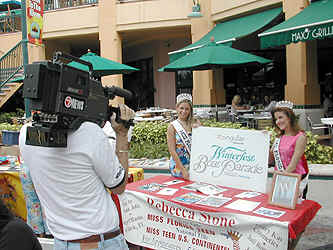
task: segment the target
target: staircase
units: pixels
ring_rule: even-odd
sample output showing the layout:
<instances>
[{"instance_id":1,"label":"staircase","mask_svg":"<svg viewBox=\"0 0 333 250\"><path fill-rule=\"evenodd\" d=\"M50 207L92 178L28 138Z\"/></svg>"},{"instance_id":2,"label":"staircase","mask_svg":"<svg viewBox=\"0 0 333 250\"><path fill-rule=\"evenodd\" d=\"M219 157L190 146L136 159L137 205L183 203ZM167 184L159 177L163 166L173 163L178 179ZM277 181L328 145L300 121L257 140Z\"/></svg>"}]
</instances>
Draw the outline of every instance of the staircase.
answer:
<instances>
[{"instance_id":1,"label":"staircase","mask_svg":"<svg viewBox=\"0 0 333 250\"><path fill-rule=\"evenodd\" d=\"M10 50L0 58L0 110L3 105L8 101L23 84L24 75L23 66L23 57L22 48L23 42L21 41Z\"/></svg>"}]
</instances>

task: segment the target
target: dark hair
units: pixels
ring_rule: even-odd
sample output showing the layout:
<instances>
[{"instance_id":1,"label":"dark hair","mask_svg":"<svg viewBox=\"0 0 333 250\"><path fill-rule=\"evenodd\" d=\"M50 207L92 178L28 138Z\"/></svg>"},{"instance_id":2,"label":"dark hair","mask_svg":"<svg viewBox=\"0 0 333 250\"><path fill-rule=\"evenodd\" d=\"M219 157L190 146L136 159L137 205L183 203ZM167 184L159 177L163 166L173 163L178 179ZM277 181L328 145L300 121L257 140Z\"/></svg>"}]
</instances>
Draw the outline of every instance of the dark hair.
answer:
<instances>
[{"instance_id":1,"label":"dark hair","mask_svg":"<svg viewBox=\"0 0 333 250\"><path fill-rule=\"evenodd\" d=\"M0 232L8 223L8 222L14 218L14 216L7 207L4 203L2 199L0 199Z\"/></svg>"},{"instance_id":2,"label":"dark hair","mask_svg":"<svg viewBox=\"0 0 333 250\"><path fill-rule=\"evenodd\" d=\"M297 133L302 130L298 124L298 120L295 114L291 109L284 107L277 107L273 109L271 113L272 114L272 118L273 126L276 132L278 137L283 135L286 132L282 130L276 125L276 119L274 115L277 112L281 112L285 114L290 120L290 124L293 131Z\"/></svg>"}]
</instances>

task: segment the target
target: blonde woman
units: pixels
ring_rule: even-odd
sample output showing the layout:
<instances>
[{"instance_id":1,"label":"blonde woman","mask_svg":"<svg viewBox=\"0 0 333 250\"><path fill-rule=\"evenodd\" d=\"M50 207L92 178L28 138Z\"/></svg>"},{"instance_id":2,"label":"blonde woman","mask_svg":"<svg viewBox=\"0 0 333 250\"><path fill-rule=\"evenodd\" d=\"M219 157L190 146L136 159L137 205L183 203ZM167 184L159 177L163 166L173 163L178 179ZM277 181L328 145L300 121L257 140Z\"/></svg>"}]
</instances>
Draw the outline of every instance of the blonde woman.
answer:
<instances>
[{"instance_id":1,"label":"blonde woman","mask_svg":"<svg viewBox=\"0 0 333 250\"><path fill-rule=\"evenodd\" d=\"M171 155L170 164L169 168L172 176L187 179L189 179L189 172L190 156L191 144L192 128L197 127L201 125L199 120L193 118L193 114L192 95L184 93L177 96L177 100L176 109L178 116L177 120L174 121L169 124L167 132L167 138L168 148Z\"/></svg>"}]
</instances>

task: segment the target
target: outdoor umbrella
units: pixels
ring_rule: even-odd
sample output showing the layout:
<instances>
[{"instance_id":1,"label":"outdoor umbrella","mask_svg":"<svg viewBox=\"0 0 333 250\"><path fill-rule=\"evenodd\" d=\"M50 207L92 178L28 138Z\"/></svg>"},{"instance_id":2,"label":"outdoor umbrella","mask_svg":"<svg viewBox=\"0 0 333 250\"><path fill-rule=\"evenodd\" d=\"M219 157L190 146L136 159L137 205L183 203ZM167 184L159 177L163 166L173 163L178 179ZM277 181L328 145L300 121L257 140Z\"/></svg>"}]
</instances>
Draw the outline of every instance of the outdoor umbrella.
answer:
<instances>
[{"instance_id":1,"label":"outdoor umbrella","mask_svg":"<svg viewBox=\"0 0 333 250\"><path fill-rule=\"evenodd\" d=\"M222 45L218 45L214 42L207 43L207 45L197 49L195 51L191 52L175 61L159 69L158 71L165 72L172 72L180 70L206 70L215 68L239 66L245 66L259 64L264 64L269 63L272 61L267 59L257 56L226 46Z\"/></svg>"},{"instance_id":2,"label":"outdoor umbrella","mask_svg":"<svg viewBox=\"0 0 333 250\"><path fill-rule=\"evenodd\" d=\"M21 8L21 1L13 0L0 0L0 11L7 11L19 8Z\"/></svg>"},{"instance_id":3,"label":"outdoor umbrella","mask_svg":"<svg viewBox=\"0 0 333 250\"><path fill-rule=\"evenodd\" d=\"M123 64L113 61L103 57L101 57L94 53L87 51L89 52L82 56L81 55L80 59L91 63L93 67L93 76L98 77L115 74L123 74L130 73L136 71L140 70L139 69ZM88 66L82 64L74 61L73 61L68 64L68 65L85 71L89 71L89 70Z\"/></svg>"}]
</instances>

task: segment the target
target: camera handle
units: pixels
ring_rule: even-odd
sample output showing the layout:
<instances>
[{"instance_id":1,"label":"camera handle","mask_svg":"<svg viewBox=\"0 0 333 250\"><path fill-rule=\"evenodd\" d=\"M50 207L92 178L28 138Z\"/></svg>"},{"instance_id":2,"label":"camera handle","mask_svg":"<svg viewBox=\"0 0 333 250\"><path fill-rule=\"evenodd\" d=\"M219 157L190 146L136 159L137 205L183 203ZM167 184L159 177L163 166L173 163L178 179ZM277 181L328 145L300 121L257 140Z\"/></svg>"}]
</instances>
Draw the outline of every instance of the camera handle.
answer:
<instances>
[{"instance_id":1,"label":"camera handle","mask_svg":"<svg viewBox=\"0 0 333 250\"><path fill-rule=\"evenodd\" d=\"M113 112L117 115L116 116L115 121L118 123L120 123L124 125L124 127L128 129L130 126L134 126L134 124L133 119L128 120L128 121L120 119L120 108L118 107L109 107L109 112L110 116L109 117L111 116Z\"/></svg>"},{"instance_id":2,"label":"camera handle","mask_svg":"<svg viewBox=\"0 0 333 250\"><path fill-rule=\"evenodd\" d=\"M55 63L60 59L58 58L62 58L78 62L79 63L83 64L89 67L89 74L90 78L92 77L93 69L93 65L89 62L83 60L79 58L63 52L58 51L54 53L53 58L53 63Z\"/></svg>"}]
</instances>

